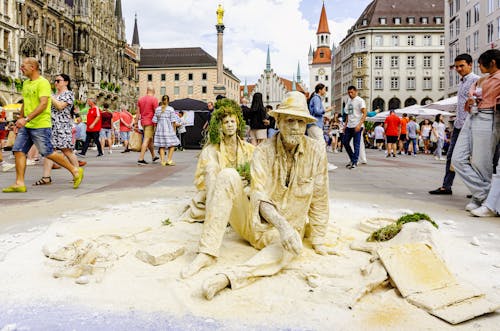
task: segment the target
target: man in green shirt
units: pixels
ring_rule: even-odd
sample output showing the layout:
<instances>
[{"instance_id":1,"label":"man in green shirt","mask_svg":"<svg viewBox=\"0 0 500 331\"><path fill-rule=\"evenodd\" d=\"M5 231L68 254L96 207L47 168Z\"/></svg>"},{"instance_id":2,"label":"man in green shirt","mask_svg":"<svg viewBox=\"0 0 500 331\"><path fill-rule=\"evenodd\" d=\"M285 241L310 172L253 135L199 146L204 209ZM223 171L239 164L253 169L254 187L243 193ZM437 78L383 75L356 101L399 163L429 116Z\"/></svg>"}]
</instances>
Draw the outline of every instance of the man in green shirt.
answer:
<instances>
[{"instance_id":1,"label":"man in green shirt","mask_svg":"<svg viewBox=\"0 0 500 331\"><path fill-rule=\"evenodd\" d=\"M21 193L26 192L26 188L24 178L26 167L26 155L34 143L40 154L65 168L72 173L74 180L73 188L78 188L83 178L83 168L74 167L62 154L55 153L51 141L52 128L51 117L51 89L50 84L47 79L40 75L39 68L39 64L36 58L25 58L21 66L21 70L28 79L23 83L23 96L24 102L20 112L20 117L16 122L18 133L12 150L15 156L16 170L16 180L15 184L3 189L3 193Z\"/></svg>"}]
</instances>

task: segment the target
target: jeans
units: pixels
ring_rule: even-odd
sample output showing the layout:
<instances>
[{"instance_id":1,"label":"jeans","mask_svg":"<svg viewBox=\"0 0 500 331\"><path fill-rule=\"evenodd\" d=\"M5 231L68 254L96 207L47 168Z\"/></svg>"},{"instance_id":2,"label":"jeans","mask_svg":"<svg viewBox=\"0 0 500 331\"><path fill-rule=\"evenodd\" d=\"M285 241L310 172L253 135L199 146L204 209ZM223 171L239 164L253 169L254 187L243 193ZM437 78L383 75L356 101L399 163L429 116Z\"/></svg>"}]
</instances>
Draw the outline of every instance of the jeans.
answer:
<instances>
[{"instance_id":1,"label":"jeans","mask_svg":"<svg viewBox=\"0 0 500 331\"><path fill-rule=\"evenodd\" d=\"M435 152L434 150L434 155L437 157L441 158L442 156L442 150L444 143L444 139L438 137L436 144L437 146Z\"/></svg>"},{"instance_id":2,"label":"jeans","mask_svg":"<svg viewBox=\"0 0 500 331\"><path fill-rule=\"evenodd\" d=\"M354 128L345 128L343 144L352 164L357 164L358 162L360 149L360 145L363 128L362 127L360 131L356 132ZM353 140L354 150L351 148L350 143L351 140Z\"/></svg>"},{"instance_id":3,"label":"jeans","mask_svg":"<svg viewBox=\"0 0 500 331\"><path fill-rule=\"evenodd\" d=\"M99 132L88 132L87 130L86 135L86 139L82 149L81 154L85 155L89 146L91 140L93 140L97 147L99 156L100 155L104 153L102 153L102 148L99 139Z\"/></svg>"},{"instance_id":4,"label":"jeans","mask_svg":"<svg viewBox=\"0 0 500 331\"><path fill-rule=\"evenodd\" d=\"M447 158L446 163L445 174L443 182L442 187L446 189L451 189L455 176L455 171L450 170L451 166L451 162L454 149L459 135L461 131L462 130L458 128L454 128L450 139L450 144L447 153Z\"/></svg>"},{"instance_id":5,"label":"jeans","mask_svg":"<svg viewBox=\"0 0 500 331\"><path fill-rule=\"evenodd\" d=\"M414 155L417 154L417 138L412 138L408 137L404 147L405 151L408 152L410 143L412 144L413 148L413 153Z\"/></svg>"},{"instance_id":6,"label":"jeans","mask_svg":"<svg viewBox=\"0 0 500 331\"><path fill-rule=\"evenodd\" d=\"M13 144L12 152L22 152L26 155L28 153L33 144L36 146L40 154L45 157L53 153L53 146L51 142L52 130L51 128L46 128L32 129L24 127L19 129L14 145Z\"/></svg>"},{"instance_id":7,"label":"jeans","mask_svg":"<svg viewBox=\"0 0 500 331\"><path fill-rule=\"evenodd\" d=\"M480 204L485 200L489 192L493 170L493 150L496 145L493 144L494 137L493 133L493 114L479 113L468 116L462 128L457 140L452 157L452 163L456 172L469 189L472 194L472 198L475 203Z\"/></svg>"}]
</instances>

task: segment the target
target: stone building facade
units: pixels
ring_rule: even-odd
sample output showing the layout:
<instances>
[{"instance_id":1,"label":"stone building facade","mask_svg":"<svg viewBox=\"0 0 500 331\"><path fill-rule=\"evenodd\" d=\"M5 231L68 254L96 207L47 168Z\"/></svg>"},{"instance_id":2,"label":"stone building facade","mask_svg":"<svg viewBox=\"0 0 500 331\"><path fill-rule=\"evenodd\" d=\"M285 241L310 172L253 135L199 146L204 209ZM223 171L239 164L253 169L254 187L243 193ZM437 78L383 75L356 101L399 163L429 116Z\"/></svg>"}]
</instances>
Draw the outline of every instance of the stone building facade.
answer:
<instances>
[{"instance_id":1,"label":"stone building facade","mask_svg":"<svg viewBox=\"0 0 500 331\"><path fill-rule=\"evenodd\" d=\"M2 20L9 22L12 32L6 33L5 22L1 24L5 43L1 54L9 64L3 70L2 74L14 82L11 86L4 85L0 90L0 104L18 102L21 98L18 81L22 78L18 68L23 58L29 56L37 57L41 63L41 74L51 81L60 73L67 73L73 80L72 88L78 101L82 102L88 97L97 97L100 102L108 101L116 108L123 104L129 107L135 107L137 96L137 69L139 58L134 47L127 45L125 34L125 27L122 13L121 0L28 0L24 1L12 0L4 0L4 6L8 5L12 14L2 16Z\"/></svg>"},{"instance_id":2,"label":"stone building facade","mask_svg":"<svg viewBox=\"0 0 500 331\"><path fill-rule=\"evenodd\" d=\"M470 54L474 60L474 64L473 69L476 74L480 74L479 66L477 60L482 53L491 48L500 49L500 0L478 0L474 1L454 0L445 0L445 29L446 43L445 47L446 65L449 70L447 80L446 92L447 96L456 95L460 77L454 69L454 58L458 55L464 53Z\"/></svg>"},{"instance_id":3,"label":"stone building facade","mask_svg":"<svg viewBox=\"0 0 500 331\"><path fill-rule=\"evenodd\" d=\"M139 69L139 95L145 95L148 86L153 87L157 96L168 95L171 101L186 98L201 100L206 102L213 101L215 97L213 93L214 87L217 83L217 60L201 48L197 47L190 48L173 48L151 49L141 49L140 54L141 59ZM239 94L240 80L228 68L224 68L224 72L223 83L226 89L226 97L235 100L239 100Z\"/></svg>"},{"instance_id":4,"label":"stone building facade","mask_svg":"<svg viewBox=\"0 0 500 331\"><path fill-rule=\"evenodd\" d=\"M426 104L443 98L445 94L445 81L446 73L444 48L445 44L444 23L444 2L436 0L406 0L397 2L386 0L374 0L365 9L354 25L335 50L334 58L336 77L334 93L335 108L340 111L347 97L347 86L352 85L357 87L359 94L365 101L369 110L382 110L395 109L416 104Z\"/></svg>"}]
</instances>

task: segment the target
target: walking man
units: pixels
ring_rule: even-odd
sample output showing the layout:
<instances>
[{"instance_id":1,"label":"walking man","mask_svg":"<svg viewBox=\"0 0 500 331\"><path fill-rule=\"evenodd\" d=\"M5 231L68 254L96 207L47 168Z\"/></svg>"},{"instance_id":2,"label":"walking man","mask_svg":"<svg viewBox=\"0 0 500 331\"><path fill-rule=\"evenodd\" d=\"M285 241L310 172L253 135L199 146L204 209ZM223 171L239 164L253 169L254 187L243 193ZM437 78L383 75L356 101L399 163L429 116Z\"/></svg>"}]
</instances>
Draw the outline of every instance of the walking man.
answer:
<instances>
[{"instance_id":1,"label":"walking man","mask_svg":"<svg viewBox=\"0 0 500 331\"><path fill-rule=\"evenodd\" d=\"M385 133L387 142L387 153L386 157L390 157L392 152L392 156L396 158L397 146L398 138L400 134L401 122L400 118L396 115L394 110L390 110L389 116L385 119L384 126Z\"/></svg>"},{"instance_id":2,"label":"walking man","mask_svg":"<svg viewBox=\"0 0 500 331\"><path fill-rule=\"evenodd\" d=\"M144 165L149 163L144 160L145 151L149 149L152 158L152 162L158 161L159 157L155 155L153 143L154 133L154 124L152 120L154 116L156 109L159 105L158 99L154 96L155 92L153 87L147 87L147 94L138 100L139 115L137 119L141 121L144 133L143 142L141 147L140 156L138 162L139 165Z\"/></svg>"},{"instance_id":3,"label":"walking man","mask_svg":"<svg viewBox=\"0 0 500 331\"><path fill-rule=\"evenodd\" d=\"M346 120L343 145L344 145L351 162L346 165L347 168L352 169L357 168L360 150L360 144L362 141L362 137L363 125L367 115L367 111L365 101L357 95L357 89L353 86L348 86L348 93L349 97L345 107L346 115ZM353 141L354 152L350 145L351 139Z\"/></svg>"},{"instance_id":4,"label":"walking man","mask_svg":"<svg viewBox=\"0 0 500 331\"><path fill-rule=\"evenodd\" d=\"M90 107L87 114L87 121L86 136L84 144L82 150L78 155L84 158L89 147L91 140L95 143L97 147L98 153L97 157L103 156L102 147L99 138L101 127L101 113L99 109L96 105L94 99L87 99L87 103Z\"/></svg>"},{"instance_id":5,"label":"walking man","mask_svg":"<svg viewBox=\"0 0 500 331\"><path fill-rule=\"evenodd\" d=\"M120 139L124 147L124 150L120 153L125 153L130 152L129 145L129 143L131 131L133 127L133 117L131 113L124 107L126 106L122 106L122 108L119 114L120 122L119 126L120 128Z\"/></svg>"},{"instance_id":6,"label":"walking man","mask_svg":"<svg viewBox=\"0 0 500 331\"><path fill-rule=\"evenodd\" d=\"M429 192L429 194L440 195L452 195L452 187L455 175L455 171L451 169L451 161L457 140L468 115L465 107L469 94L470 87L479 79L479 76L472 72L473 66L473 58L468 54L460 54L455 59L455 69L461 77L457 93L457 103L456 118L454 122L453 129L447 154L445 170L445 174L442 186Z\"/></svg>"},{"instance_id":7,"label":"walking man","mask_svg":"<svg viewBox=\"0 0 500 331\"><path fill-rule=\"evenodd\" d=\"M12 150L15 156L16 170L16 179L15 184L3 189L3 193L23 193L27 191L25 185L26 155L32 146L35 145L41 155L53 161L68 170L73 176L74 183L73 188L78 188L83 178L83 168L75 167L61 154L55 153L51 140L52 129L51 112L51 91L50 84L47 79L40 75L38 59L32 58L25 58L21 66L21 70L28 79L23 84L23 88L22 92L24 101L20 112L20 116L15 125L19 130Z\"/></svg>"}]
</instances>

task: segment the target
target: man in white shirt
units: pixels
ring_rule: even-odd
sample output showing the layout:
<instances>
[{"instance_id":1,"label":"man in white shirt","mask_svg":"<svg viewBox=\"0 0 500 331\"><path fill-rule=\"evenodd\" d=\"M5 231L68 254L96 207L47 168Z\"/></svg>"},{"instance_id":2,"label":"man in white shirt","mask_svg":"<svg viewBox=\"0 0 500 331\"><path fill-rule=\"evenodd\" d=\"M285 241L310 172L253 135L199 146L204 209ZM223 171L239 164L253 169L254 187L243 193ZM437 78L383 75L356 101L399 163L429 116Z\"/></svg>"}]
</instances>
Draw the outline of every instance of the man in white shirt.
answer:
<instances>
[{"instance_id":1,"label":"man in white shirt","mask_svg":"<svg viewBox=\"0 0 500 331\"><path fill-rule=\"evenodd\" d=\"M367 111L365 101L357 95L357 89L353 86L348 86L348 93L349 97L345 106L346 120L343 145L344 145L350 159L350 163L346 165L347 168L352 169L356 168L358 163L360 148L360 144L362 141L362 137L363 125L367 115ZM352 139L353 141L354 152L349 143Z\"/></svg>"}]
</instances>

